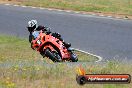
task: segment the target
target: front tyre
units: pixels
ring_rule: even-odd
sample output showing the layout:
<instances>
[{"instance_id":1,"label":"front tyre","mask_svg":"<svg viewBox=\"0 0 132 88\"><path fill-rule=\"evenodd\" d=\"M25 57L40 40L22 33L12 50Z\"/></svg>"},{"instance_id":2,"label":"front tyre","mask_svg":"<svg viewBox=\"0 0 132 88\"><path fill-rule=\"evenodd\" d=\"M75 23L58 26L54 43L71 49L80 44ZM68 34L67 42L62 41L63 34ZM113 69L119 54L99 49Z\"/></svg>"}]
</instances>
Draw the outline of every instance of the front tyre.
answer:
<instances>
[{"instance_id":1,"label":"front tyre","mask_svg":"<svg viewBox=\"0 0 132 88\"><path fill-rule=\"evenodd\" d=\"M75 53L71 53L71 61L73 62L77 62L78 60L77 55Z\"/></svg>"}]
</instances>

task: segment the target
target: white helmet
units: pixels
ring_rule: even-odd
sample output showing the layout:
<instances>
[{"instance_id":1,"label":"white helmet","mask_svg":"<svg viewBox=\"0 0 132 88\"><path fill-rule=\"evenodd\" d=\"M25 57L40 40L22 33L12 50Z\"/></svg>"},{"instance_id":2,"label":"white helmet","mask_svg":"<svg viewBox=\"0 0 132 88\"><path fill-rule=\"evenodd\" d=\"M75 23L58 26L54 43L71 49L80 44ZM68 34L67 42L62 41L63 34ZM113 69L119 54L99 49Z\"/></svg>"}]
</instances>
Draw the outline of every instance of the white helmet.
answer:
<instances>
[{"instance_id":1,"label":"white helmet","mask_svg":"<svg viewBox=\"0 0 132 88\"><path fill-rule=\"evenodd\" d=\"M36 29L38 27L37 20L32 20L28 22L28 31L32 31Z\"/></svg>"}]
</instances>

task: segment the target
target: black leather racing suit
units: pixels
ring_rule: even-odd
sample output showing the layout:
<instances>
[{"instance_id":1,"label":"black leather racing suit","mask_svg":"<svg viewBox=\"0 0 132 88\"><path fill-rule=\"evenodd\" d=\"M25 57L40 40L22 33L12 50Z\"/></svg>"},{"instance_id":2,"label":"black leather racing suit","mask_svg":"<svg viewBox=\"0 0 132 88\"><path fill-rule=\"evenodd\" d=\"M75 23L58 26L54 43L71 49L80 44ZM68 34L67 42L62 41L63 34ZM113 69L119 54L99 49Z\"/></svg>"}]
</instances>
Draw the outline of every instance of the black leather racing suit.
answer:
<instances>
[{"instance_id":1,"label":"black leather racing suit","mask_svg":"<svg viewBox=\"0 0 132 88\"><path fill-rule=\"evenodd\" d=\"M64 45L68 48L72 45L69 43L64 42L64 41L59 33L51 33L50 28L48 27L43 26L39 25L36 29L35 31L40 31L41 29L44 33L48 34L52 34L52 36L57 38L61 41L62 41ZM30 44L32 41L33 39L34 41L34 35L33 37L32 32L30 32L29 39ZM42 53L44 52L40 52L40 54L44 57L46 56ZM31 46L32 50L33 48L32 47L32 43Z\"/></svg>"},{"instance_id":2,"label":"black leather racing suit","mask_svg":"<svg viewBox=\"0 0 132 88\"><path fill-rule=\"evenodd\" d=\"M56 33L53 33L51 32L49 27L47 27L39 25L36 29L36 31L38 31L42 30L44 33L49 34L51 33L53 37L56 37L57 38L65 44L63 45L69 46L71 46L67 44L69 43L64 42L64 41L60 34L55 32ZM34 38L32 34L32 32L30 32L29 39L30 44L31 42Z\"/></svg>"}]
</instances>

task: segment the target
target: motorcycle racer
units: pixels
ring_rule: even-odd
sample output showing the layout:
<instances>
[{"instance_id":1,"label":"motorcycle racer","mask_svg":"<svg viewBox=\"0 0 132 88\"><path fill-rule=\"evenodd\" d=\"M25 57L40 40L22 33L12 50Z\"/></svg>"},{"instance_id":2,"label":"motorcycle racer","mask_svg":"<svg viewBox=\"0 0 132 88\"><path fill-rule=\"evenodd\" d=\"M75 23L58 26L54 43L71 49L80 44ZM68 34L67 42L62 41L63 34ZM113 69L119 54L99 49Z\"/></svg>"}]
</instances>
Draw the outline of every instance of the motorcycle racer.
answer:
<instances>
[{"instance_id":1,"label":"motorcycle racer","mask_svg":"<svg viewBox=\"0 0 132 88\"><path fill-rule=\"evenodd\" d=\"M40 25L38 25L37 20L30 20L28 23L28 27L27 27L30 34L29 35L29 40L30 44L32 41L33 40L34 40L38 37L41 30L46 34L49 35L50 34L54 37L60 39L58 40L62 41L65 47L69 48L71 45L70 43L66 43L63 39L60 34L55 32L56 33L53 33L51 32L49 27L44 26ZM31 47L33 50L32 46L31 44Z\"/></svg>"}]
</instances>

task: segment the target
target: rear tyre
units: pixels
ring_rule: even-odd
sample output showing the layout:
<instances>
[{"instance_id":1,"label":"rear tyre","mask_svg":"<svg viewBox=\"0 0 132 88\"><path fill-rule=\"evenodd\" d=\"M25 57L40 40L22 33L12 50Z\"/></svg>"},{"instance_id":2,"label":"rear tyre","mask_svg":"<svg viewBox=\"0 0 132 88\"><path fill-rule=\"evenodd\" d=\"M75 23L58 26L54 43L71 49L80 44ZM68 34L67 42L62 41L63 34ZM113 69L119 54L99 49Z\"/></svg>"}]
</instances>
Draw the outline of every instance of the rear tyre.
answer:
<instances>
[{"instance_id":1,"label":"rear tyre","mask_svg":"<svg viewBox=\"0 0 132 88\"><path fill-rule=\"evenodd\" d=\"M62 62L62 60L60 56L56 51L52 52L48 49L45 50L45 55L50 58L53 62Z\"/></svg>"},{"instance_id":2,"label":"rear tyre","mask_svg":"<svg viewBox=\"0 0 132 88\"><path fill-rule=\"evenodd\" d=\"M54 62L55 61L54 57L52 53L49 49L47 49L45 50L45 54L48 58L49 56L49 60L50 59Z\"/></svg>"},{"instance_id":3,"label":"rear tyre","mask_svg":"<svg viewBox=\"0 0 132 88\"><path fill-rule=\"evenodd\" d=\"M62 62L62 58L60 56L57 51L53 51L55 52L52 52L55 58L56 62Z\"/></svg>"}]
</instances>

